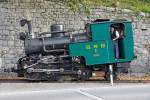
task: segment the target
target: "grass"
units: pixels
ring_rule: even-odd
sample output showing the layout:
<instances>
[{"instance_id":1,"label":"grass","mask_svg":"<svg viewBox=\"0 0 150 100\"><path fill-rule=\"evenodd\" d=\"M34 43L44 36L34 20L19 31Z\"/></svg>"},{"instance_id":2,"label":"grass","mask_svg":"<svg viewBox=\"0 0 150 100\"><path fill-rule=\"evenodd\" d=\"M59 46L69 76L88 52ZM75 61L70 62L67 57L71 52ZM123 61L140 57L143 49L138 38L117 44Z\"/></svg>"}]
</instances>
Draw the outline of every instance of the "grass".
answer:
<instances>
[{"instance_id":1,"label":"grass","mask_svg":"<svg viewBox=\"0 0 150 100\"><path fill-rule=\"evenodd\" d=\"M119 3L119 7L122 8L130 9L136 12L141 12L150 13L150 0L95 0L100 3L96 3L99 4L101 6L105 6L110 7L118 1Z\"/></svg>"},{"instance_id":2,"label":"grass","mask_svg":"<svg viewBox=\"0 0 150 100\"><path fill-rule=\"evenodd\" d=\"M122 8L128 9L132 10L136 12L141 12L150 13L150 0L55 0L58 2L62 1L63 2L67 3L68 5L71 9L72 10L74 11L78 11L82 10L86 12L86 11L89 12L90 8L90 7L97 6L102 6L111 7L117 2L119 2L119 7Z\"/></svg>"}]
</instances>

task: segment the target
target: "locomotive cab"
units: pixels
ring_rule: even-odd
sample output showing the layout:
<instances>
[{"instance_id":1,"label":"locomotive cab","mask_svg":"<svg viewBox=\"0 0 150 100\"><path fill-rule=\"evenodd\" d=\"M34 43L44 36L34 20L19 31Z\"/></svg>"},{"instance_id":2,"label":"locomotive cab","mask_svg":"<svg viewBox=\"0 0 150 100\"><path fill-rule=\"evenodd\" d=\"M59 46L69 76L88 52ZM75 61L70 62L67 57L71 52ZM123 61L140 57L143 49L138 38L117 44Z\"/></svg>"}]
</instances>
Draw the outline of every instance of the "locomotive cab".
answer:
<instances>
[{"instance_id":1,"label":"locomotive cab","mask_svg":"<svg viewBox=\"0 0 150 100\"><path fill-rule=\"evenodd\" d=\"M82 56L84 57L86 61L86 65L92 65L103 64L121 62L129 62L133 60L134 59L133 46L133 33L132 26L131 22L127 21L105 21L103 22L95 22L90 24L89 26L91 34L91 38L92 37L91 41L82 43L72 43L69 45L70 49L70 55L73 56ZM116 25L118 28L117 30L124 33L120 33L118 34L123 34L121 38L120 36L119 43L119 52L120 56L119 59L115 59L114 45L114 41L111 38L110 33L110 29L111 25ZM122 30L119 28L120 27L122 28Z\"/></svg>"}]
</instances>

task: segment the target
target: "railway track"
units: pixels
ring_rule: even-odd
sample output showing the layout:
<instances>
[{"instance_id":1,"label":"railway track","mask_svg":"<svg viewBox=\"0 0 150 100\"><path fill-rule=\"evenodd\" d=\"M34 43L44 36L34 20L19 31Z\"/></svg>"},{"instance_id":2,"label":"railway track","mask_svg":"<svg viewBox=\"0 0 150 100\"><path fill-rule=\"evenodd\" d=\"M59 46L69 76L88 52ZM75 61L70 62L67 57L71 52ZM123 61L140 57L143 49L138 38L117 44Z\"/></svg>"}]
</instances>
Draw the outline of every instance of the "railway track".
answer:
<instances>
[{"instance_id":1,"label":"railway track","mask_svg":"<svg viewBox=\"0 0 150 100\"><path fill-rule=\"evenodd\" d=\"M125 74L118 74L117 80L113 81L116 83L150 83L150 75L138 76L131 75ZM23 77L17 77L17 74L15 73L0 73L0 82L40 82L38 81L28 81ZM85 81L72 81L68 80L70 81L64 81L67 82L96 82L109 83L109 81L105 81L104 78L104 74L102 73L100 73L96 76L98 77L91 77L89 80ZM50 82L48 81L41 81L44 82Z\"/></svg>"},{"instance_id":2,"label":"railway track","mask_svg":"<svg viewBox=\"0 0 150 100\"><path fill-rule=\"evenodd\" d=\"M126 75L124 75L120 76L122 75L118 76L118 79L113 82L116 83L150 83L150 76L144 77L136 77L134 76L130 77ZM10 82L14 83L12 82L16 83L14 82L20 83L25 82L26 83L30 82L28 83L35 82L41 82L48 83L48 82L52 83L57 81L28 81L23 77L12 77L8 76L10 77L0 77L0 82L3 82L1 83L6 82ZM94 83L92 82L101 83L109 83L109 81L105 81L103 77L91 77L89 80L85 81L63 81L66 82L73 83L71 82L75 83L73 82L77 83L81 83L87 82L91 83L89 82Z\"/></svg>"}]
</instances>

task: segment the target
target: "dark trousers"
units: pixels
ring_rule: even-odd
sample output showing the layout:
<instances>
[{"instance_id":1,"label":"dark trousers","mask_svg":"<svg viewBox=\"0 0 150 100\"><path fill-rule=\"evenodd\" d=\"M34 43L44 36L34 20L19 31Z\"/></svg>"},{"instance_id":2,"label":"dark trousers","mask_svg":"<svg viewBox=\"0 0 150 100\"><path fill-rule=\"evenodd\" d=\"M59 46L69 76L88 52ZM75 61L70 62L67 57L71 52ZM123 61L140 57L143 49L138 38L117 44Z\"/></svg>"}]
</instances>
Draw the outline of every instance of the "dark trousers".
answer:
<instances>
[{"instance_id":1,"label":"dark trousers","mask_svg":"<svg viewBox=\"0 0 150 100\"><path fill-rule=\"evenodd\" d=\"M115 40L114 43L114 50L115 58L118 59L119 59L119 49L118 40Z\"/></svg>"}]
</instances>

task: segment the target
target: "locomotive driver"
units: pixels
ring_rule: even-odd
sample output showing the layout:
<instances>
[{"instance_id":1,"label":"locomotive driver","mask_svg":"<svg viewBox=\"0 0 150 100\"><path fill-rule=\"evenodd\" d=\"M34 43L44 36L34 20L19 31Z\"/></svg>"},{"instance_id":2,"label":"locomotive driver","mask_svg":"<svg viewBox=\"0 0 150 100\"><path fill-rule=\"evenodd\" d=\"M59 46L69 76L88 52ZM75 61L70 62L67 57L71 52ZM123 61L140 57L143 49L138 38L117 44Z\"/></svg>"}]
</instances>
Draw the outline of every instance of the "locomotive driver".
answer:
<instances>
[{"instance_id":1,"label":"locomotive driver","mask_svg":"<svg viewBox=\"0 0 150 100\"><path fill-rule=\"evenodd\" d=\"M114 26L111 26L110 31L111 38L114 42L114 49L115 55L115 59L119 59L119 53L118 40L120 36L119 32L117 30Z\"/></svg>"}]
</instances>

